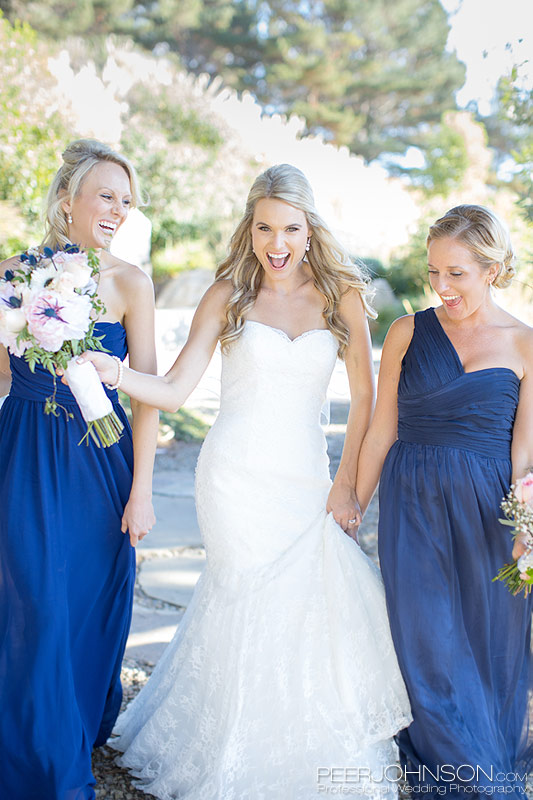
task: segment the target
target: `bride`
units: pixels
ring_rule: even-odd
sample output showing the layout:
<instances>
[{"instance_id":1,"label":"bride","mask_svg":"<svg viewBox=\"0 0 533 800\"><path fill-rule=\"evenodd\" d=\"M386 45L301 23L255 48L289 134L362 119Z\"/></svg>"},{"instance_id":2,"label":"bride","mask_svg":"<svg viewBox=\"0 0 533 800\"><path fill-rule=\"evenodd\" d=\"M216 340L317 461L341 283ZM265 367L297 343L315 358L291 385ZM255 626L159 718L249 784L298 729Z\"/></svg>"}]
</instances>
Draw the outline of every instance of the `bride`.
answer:
<instances>
[{"instance_id":1,"label":"bride","mask_svg":"<svg viewBox=\"0 0 533 800\"><path fill-rule=\"evenodd\" d=\"M261 174L252 185L243 217L232 238L230 252L197 308L187 343L167 375L159 378L126 369L103 353L85 353L80 359L93 361L102 380L117 385L139 401L173 411L182 405L201 377L219 341L223 355L220 413L201 450L196 473L196 502L208 561L186 615L145 687L118 720L111 746L123 753L119 761L138 778L140 788L162 800L309 800L320 794L354 793L367 797L395 797L396 785L388 780L386 767L396 763L393 735L411 722L409 705L391 641L379 572L355 543L360 512L354 490L358 452L373 409L373 377L364 279L316 212L311 188L303 174L291 165L278 165ZM346 361L352 402L342 458L334 483L330 484L325 438L318 420L337 355Z\"/></svg>"}]
</instances>

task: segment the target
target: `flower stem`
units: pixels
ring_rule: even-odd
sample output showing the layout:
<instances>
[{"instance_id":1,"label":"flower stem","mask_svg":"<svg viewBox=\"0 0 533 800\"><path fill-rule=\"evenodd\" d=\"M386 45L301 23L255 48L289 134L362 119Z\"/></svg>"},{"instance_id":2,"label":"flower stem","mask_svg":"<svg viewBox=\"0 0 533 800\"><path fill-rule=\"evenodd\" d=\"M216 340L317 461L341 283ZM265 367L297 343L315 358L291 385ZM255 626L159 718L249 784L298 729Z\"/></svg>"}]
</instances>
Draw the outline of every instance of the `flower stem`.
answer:
<instances>
[{"instance_id":1,"label":"flower stem","mask_svg":"<svg viewBox=\"0 0 533 800\"><path fill-rule=\"evenodd\" d=\"M124 427L114 411L98 420L91 421L87 423L87 432L79 442L80 446L84 441L89 446L89 436L98 447L108 447L118 442Z\"/></svg>"}]
</instances>

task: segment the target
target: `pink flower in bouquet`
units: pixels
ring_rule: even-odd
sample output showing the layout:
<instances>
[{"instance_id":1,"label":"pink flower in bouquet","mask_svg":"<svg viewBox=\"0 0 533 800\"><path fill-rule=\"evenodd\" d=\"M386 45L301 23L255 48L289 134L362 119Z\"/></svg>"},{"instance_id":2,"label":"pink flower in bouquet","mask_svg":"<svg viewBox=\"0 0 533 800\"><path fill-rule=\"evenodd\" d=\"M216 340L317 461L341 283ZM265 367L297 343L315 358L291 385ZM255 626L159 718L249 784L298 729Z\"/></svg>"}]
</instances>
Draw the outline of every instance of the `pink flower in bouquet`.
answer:
<instances>
[{"instance_id":1,"label":"pink flower in bouquet","mask_svg":"<svg viewBox=\"0 0 533 800\"><path fill-rule=\"evenodd\" d=\"M63 256L61 263L64 272L69 274L73 277L74 288L80 289L85 287L89 281L91 277L92 270L88 263L87 257L84 252L69 254L57 254ZM57 264L57 257L54 257L54 260Z\"/></svg>"},{"instance_id":2,"label":"pink flower in bouquet","mask_svg":"<svg viewBox=\"0 0 533 800\"><path fill-rule=\"evenodd\" d=\"M31 303L24 307L28 324L28 330L35 338L40 346L47 351L54 352L58 351L66 338L65 333L66 320L62 317L65 306L63 299L56 292L43 292Z\"/></svg>"},{"instance_id":3,"label":"pink flower in bouquet","mask_svg":"<svg viewBox=\"0 0 533 800\"><path fill-rule=\"evenodd\" d=\"M89 390L73 377L76 361L76 354L85 349L103 349L98 336L94 335L91 316L96 319L104 307L97 295L98 258L93 249L84 254L73 247L55 253L47 246L41 251L34 249L21 254L18 266L6 270L0 281L0 343L6 346L11 355L25 358L32 373L39 364L52 372L54 389L46 401L43 413L57 416L61 407L56 398L57 385L54 368L61 367L69 377L68 381L87 426L87 432L82 440L88 443L91 438L98 447L108 447L118 441L123 427L113 408L92 365L87 363L82 367L91 367L95 385Z\"/></svg>"},{"instance_id":4,"label":"pink flower in bouquet","mask_svg":"<svg viewBox=\"0 0 533 800\"><path fill-rule=\"evenodd\" d=\"M64 304L62 315L65 322L64 338L77 340L83 338L89 329L92 307L91 298L87 295L79 295L74 292Z\"/></svg>"},{"instance_id":5,"label":"pink flower in bouquet","mask_svg":"<svg viewBox=\"0 0 533 800\"><path fill-rule=\"evenodd\" d=\"M517 479L514 490L514 494L518 501L525 503L533 508L533 473L529 472L524 478Z\"/></svg>"}]
</instances>

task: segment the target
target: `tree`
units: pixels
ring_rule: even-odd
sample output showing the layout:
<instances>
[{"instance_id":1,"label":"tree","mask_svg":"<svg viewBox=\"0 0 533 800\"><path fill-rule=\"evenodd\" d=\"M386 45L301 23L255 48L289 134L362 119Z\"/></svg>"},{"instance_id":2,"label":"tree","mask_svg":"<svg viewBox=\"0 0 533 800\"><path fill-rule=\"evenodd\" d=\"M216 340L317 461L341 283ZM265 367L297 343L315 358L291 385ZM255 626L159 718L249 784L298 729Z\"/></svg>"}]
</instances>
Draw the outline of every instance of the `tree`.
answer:
<instances>
[{"instance_id":1,"label":"tree","mask_svg":"<svg viewBox=\"0 0 533 800\"><path fill-rule=\"evenodd\" d=\"M131 10L135 0L28 0L0 0L0 8L11 22L17 20L30 24L32 28L47 35L56 40L68 35L99 34L106 34L117 28L121 16Z\"/></svg>"},{"instance_id":2,"label":"tree","mask_svg":"<svg viewBox=\"0 0 533 800\"><path fill-rule=\"evenodd\" d=\"M529 224L533 224L533 89L525 87L520 81L518 67L514 67L510 75L501 79L499 86L500 110L500 117L506 125L508 134L510 139L509 148L517 168L511 179L511 186L518 196L517 204L523 217Z\"/></svg>"},{"instance_id":3,"label":"tree","mask_svg":"<svg viewBox=\"0 0 533 800\"><path fill-rule=\"evenodd\" d=\"M264 0L159 0L149 3L134 0L85 0L79 3L55 0L24 3L19 0L10 0L10 13L31 20L31 24L53 36L67 32L115 32L128 34L148 49L163 46L177 53L185 67L197 74L220 75L232 88L251 91L269 111L300 114L307 121L307 133L319 133L337 145L345 145L369 161L386 152L401 153L419 137L420 131L439 123L444 111L455 108L454 92L464 82L464 66L445 49L449 28L446 15L439 0Z\"/></svg>"},{"instance_id":4,"label":"tree","mask_svg":"<svg viewBox=\"0 0 533 800\"><path fill-rule=\"evenodd\" d=\"M307 121L308 132L324 132L338 144L345 145L369 161L384 152L402 152L419 137L420 129L439 122L444 110L455 108L453 93L464 81L464 68L453 54L444 52L449 28L445 12L438 0L326 0L320 3L310 3L310 12L303 17L299 1L272 0L267 47L265 80L258 85L259 98L276 106L301 114Z\"/></svg>"},{"instance_id":5,"label":"tree","mask_svg":"<svg viewBox=\"0 0 533 800\"><path fill-rule=\"evenodd\" d=\"M12 25L0 15L0 69L3 79L0 83L0 199L19 211L26 224L25 232L11 230L0 248L0 258L12 254L12 249L37 243L42 233L39 219L44 195L58 166L58 155L70 137L65 123L60 114L54 107L47 92L51 80L46 68L46 54L40 46L34 32L25 24ZM21 236L32 236L31 241L23 241Z\"/></svg>"}]
</instances>

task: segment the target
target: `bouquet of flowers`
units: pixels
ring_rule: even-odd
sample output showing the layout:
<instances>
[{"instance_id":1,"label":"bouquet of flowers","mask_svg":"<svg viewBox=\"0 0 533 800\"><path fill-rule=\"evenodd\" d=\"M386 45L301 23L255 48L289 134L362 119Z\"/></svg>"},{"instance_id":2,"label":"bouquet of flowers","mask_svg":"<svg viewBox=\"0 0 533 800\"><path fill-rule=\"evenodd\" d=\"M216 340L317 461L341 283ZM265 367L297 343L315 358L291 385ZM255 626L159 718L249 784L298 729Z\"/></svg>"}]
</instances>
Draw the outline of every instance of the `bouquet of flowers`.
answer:
<instances>
[{"instance_id":1,"label":"bouquet of flowers","mask_svg":"<svg viewBox=\"0 0 533 800\"><path fill-rule=\"evenodd\" d=\"M523 591L525 598L530 593L533 583L533 471L529 471L525 477L518 479L500 505L506 518L499 521L503 524L514 528L513 537L523 536L527 550L518 560L501 568L494 579L503 581L514 595Z\"/></svg>"},{"instance_id":2,"label":"bouquet of flowers","mask_svg":"<svg viewBox=\"0 0 533 800\"><path fill-rule=\"evenodd\" d=\"M90 436L97 446L110 446L118 441L123 428L92 364L76 364L76 357L86 350L104 349L98 337L93 334L95 318L105 309L97 294L98 259L94 251L82 252L74 245L55 252L45 247L42 253L32 248L20 256L20 266L7 270L0 282L0 342L13 354L26 360L33 373L37 363L49 370L54 379L54 392L46 399L45 413L58 416L60 406L56 399L56 368L64 370L67 380L87 424L87 433L83 438L88 444ZM73 416L63 409L69 418Z\"/></svg>"}]
</instances>

